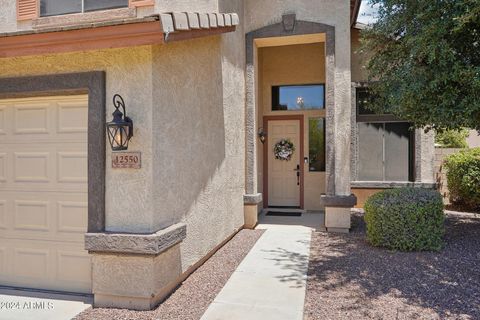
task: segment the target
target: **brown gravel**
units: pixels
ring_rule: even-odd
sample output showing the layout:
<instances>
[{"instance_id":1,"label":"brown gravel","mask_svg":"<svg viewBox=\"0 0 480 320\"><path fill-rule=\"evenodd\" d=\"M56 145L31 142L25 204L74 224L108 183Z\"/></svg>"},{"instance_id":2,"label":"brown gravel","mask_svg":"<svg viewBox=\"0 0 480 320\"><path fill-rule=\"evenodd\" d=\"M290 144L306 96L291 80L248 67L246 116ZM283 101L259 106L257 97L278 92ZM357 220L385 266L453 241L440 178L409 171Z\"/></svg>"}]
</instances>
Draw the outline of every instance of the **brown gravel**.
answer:
<instances>
[{"instance_id":1,"label":"brown gravel","mask_svg":"<svg viewBox=\"0 0 480 320\"><path fill-rule=\"evenodd\" d=\"M77 316L74 320L84 320L88 319L103 320L109 319L116 320L133 319L138 320L142 319L181 320L199 320L203 314L219 292L223 287L231 275L265 230L242 230L235 237L219 250L205 263L187 278L176 291L153 311L133 311L122 309L108 309L104 308L92 309L88 309Z\"/></svg>"},{"instance_id":2,"label":"brown gravel","mask_svg":"<svg viewBox=\"0 0 480 320\"><path fill-rule=\"evenodd\" d=\"M369 246L365 240L365 227L361 213L355 214L353 219L354 227L350 235L335 235L323 233L313 233L305 307L305 320L322 319L480 319L480 215L447 212L445 246L441 252L402 253Z\"/></svg>"}]
</instances>

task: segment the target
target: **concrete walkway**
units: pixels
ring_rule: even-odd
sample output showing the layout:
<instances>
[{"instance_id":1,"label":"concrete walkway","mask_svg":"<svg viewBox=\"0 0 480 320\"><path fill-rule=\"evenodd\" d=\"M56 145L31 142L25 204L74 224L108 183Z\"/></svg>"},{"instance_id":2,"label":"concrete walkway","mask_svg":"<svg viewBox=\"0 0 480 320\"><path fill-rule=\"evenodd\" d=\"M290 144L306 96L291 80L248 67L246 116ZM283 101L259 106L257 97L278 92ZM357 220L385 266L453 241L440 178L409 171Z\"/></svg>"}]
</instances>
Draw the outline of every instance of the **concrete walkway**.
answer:
<instances>
[{"instance_id":1,"label":"concrete walkway","mask_svg":"<svg viewBox=\"0 0 480 320\"><path fill-rule=\"evenodd\" d=\"M303 320L303 314L311 235L312 229L309 223L319 219L323 219L323 215L314 217L303 214L302 217L269 217L261 216L261 223L256 229L267 229L242 262L204 314L201 320L234 320L239 319L258 320ZM300 222L307 221L306 225Z\"/></svg>"},{"instance_id":2,"label":"concrete walkway","mask_svg":"<svg viewBox=\"0 0 480 320\"><path fill-rule=\"evenodd\" d=\"M76 295L68 295L52 293L48 293L10 289L4 289L0 288L0 320L29 320L33 319L38 320L67 320L71 319L84 310L92 306L92 298L88 296Z\"/></svg>"}]
</instances>

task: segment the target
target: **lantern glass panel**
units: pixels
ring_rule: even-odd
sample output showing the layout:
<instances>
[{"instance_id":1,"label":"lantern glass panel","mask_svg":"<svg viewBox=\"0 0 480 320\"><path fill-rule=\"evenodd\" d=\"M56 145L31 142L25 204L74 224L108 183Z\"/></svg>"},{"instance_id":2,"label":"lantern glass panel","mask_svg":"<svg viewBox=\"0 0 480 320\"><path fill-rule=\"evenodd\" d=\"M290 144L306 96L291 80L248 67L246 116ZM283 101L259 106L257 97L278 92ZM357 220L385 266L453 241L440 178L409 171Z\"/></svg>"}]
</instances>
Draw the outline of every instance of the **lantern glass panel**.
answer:
<instances>
[{"instance_id":1,"label":"lantern glass panel","mask_svg":"<svg viewBox=\"0 0 480 320\"><path fill-rule=\"evenodd\" d=\"M122 126L114 125L110 125L108 128L109 137L110 143L112 147L113 150L126 150L128 146L129 134L130 129L128 125Z\"/></svg>"}]
</instances>

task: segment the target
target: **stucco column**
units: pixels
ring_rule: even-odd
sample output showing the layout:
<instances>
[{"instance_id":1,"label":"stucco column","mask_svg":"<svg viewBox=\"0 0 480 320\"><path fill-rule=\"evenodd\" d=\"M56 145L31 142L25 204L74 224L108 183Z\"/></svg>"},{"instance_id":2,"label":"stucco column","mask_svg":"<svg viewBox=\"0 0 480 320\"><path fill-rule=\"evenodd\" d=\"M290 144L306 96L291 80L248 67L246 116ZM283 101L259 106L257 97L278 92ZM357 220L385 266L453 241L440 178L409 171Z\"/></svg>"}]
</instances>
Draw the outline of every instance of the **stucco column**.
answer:
<instances>
[{"instance_id":1,"label":"stucco column","mask_svg":"<svg viewBox=\"0 0 480 320\"><path fill-rule=\"evenodd\" d=\"M245 117L246 129L246 169L244 202L245 228L253 228L257 223L257 216L259 209L259 205L262 201L262 194L258 193L257 182L257 121L256 94L256 89L257 85L256 80L255 49L252 35L246 35L246 113Z\"/></svg>"},{"instance_id":2,"label":"stucco column","mask_svg":"<svg viewBox=\"0 0 480 320\"><path fill-rule=\"evenodd\" d=\"M327 86L326 99L326 193L322 198L326 213L325 224L327 231L336 232L347 232L350 228L350 210L356 203L356 197L351 194L351 118L351 83L350 60L350 44L348 30L341 33L337 30L327 34L326 45L326 82Z\"/></svg>"},{"instance_id":3,"label":"stucco column","mask_svg":"<svg viewBox=\"0 0 480 320\"><path fill-rule=\"evenodd\" d=\"M415 182L428 183L435 183L434 162L435 154L434 131L432 130L427 133L424 132L424 129L416 129L415 132Z\"/></svg>"}]
</instances>

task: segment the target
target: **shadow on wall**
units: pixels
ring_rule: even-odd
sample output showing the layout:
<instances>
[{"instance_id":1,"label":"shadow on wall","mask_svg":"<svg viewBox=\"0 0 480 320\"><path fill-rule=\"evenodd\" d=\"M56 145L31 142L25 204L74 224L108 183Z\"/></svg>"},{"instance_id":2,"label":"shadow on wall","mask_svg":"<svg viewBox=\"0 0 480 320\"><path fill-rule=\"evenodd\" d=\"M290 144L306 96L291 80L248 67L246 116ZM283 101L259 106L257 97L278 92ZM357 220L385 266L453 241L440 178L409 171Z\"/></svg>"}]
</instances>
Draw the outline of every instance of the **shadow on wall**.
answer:
<instances>
[{"instance_id":1,"label":"shadow on wall","mask_svg":"<svg viewBox=\"0 0 480 320\"><path fill-rule=\"evenodd\" d=\"M339 314L356 315L367 318L433 318L480 319L480 271L478 267L480 260L478 252L480 235L480 219L451 216L447 219L446 228L445 248L440 252L405 253L388 251L384 249L370 247L365 240L365 226L362 217L357 214L353 218L355 227L350 235L314 234L308 280L308 289L306 303L307 319L317 319L318 314L326 315L333 310Z\"/></svg>"},{"instance_id":2,"label":"shadow on wall","mask_svg":"<svg viewBox=\"0 0 480 320\"><path fill-rule=\"evenodd\" d=\"M207 40L196 40L154 47L154 123L158 124L154 129L154 156L156 169L154 173L155 207L154 224L161 228L181 220L186 213L195 205L201 195L210 191L205 189L211 184L226 157L225 142L225 124L223 102L222 68L219 42L217 38L211 38Z\"/></svg>"}]
</instances>

